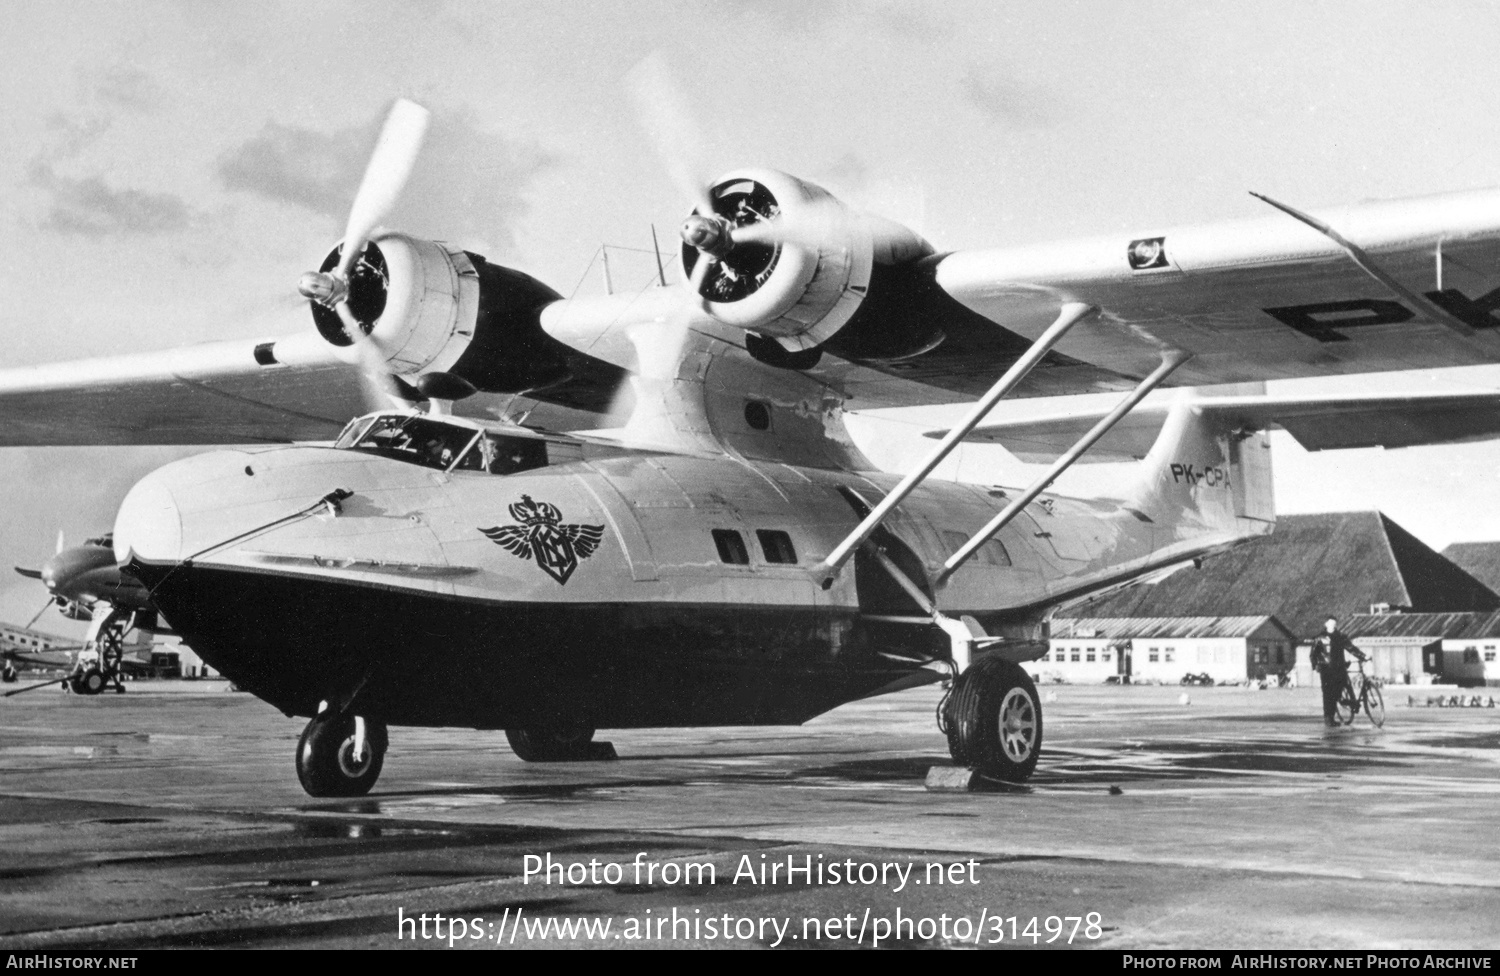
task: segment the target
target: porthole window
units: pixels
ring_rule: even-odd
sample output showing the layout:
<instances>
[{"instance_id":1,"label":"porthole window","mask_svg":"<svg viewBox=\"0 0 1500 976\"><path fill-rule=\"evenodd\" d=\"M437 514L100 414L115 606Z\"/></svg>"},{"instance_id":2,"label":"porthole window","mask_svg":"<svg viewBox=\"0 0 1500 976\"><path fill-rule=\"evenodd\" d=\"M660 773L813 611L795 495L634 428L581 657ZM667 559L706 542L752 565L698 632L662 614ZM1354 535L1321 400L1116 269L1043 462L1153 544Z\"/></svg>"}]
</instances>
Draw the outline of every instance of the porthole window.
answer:
<instances>
[{"instance_id":1,"label":"porthole window","mask_svg":"<svg viewBox=\"0 0 1500 976\"><path fill-rule=\"evenodd\" d=\"M747 401L744 410L744 414L747 425L751 428L758 431L765 431L770 428L771 420L770 408L764 403L759 401Z\"/></svg>"}]
</instances>

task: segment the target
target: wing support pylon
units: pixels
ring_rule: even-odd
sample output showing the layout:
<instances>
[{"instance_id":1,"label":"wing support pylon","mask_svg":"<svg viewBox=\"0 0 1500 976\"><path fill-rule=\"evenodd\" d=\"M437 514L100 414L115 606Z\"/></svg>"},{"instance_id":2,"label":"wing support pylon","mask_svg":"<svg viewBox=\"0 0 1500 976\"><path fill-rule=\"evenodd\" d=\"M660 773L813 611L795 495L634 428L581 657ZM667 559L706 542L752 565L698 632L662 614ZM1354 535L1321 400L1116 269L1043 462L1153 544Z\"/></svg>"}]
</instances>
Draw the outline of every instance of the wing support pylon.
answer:
<instances>
[{"instance_id":1,"label":"wing support pylon","mask_svg":"<svg viewBox=\"0 0 1500 976\"><path fill-rule=\"evenodd\" d=\"M829 589L838 574L856 550L870 538L894 509L911 494L973 429L980 424L998 402L1028 375L1031 370L1076 324L1097 311L1095 307L1084 303L1070 302L1063 305L1056 320L976 403L960 424L948 432L939 445L888 494L870 512L850 534L837 545L813 571L823 589Z\"/></svg>"},{"instance_id":2,"label":"wing support pylon","mask_svg":"<svg viewBox=\"0 0 1500 976\"><path fill-rule=\"evenodd\" d=\"M939 587L982 546L1010 522L1124 417L1148 394L1191 357L1189 353L1173 350L1163 354L1161 364L1135 387L1116 407L1103 417L1021 494L947 559L935 582Z\"/></svg>"}]
</instances>

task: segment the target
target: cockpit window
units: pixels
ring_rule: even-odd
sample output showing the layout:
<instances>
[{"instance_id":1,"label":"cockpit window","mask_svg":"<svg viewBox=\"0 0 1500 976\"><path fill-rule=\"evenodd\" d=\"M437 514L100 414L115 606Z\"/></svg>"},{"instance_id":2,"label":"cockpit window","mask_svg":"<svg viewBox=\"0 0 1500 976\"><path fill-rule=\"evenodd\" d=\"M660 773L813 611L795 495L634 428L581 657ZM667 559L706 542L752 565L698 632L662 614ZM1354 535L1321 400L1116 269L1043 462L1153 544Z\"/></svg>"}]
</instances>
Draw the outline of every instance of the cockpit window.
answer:
<instances>
[{"instance_id":1,"label":"cockpit window","mask_svg":"<svg viewBox=\"0 0 1500 976\"><path fill-rule=\"evenodd\" d=\"M546 466L549 462L546 443L539 440L488 433L418 414L395 414L356 419L348 425L335 444L336 448L358 450L442 470L472 471L504 475Z\"/></svg>"},{"instance_id":2,"label":"cockpit window","mask_svg":"<svg viewBox=\"0 0 1500 976\"><path fill-rule=\"evenodd\" d=\"M546 466L548 462L545 442L530 439L483 434L460 460L455 470L484 471L491 474L510 474Z\"/></svg>"},{"instance_id":3,"label":"cockpit window","mask_svg":"<svg viewBox=\"0 0 1500 976\"><path fill-rule=\"evenodd\" d=\"M388 415L377 417L364 428L348 428L338 442L337 446L376 454L441 470L448 470L465 452L480 433L471 428L445 423L416 415Z\"/></svg>"}]
</instances>

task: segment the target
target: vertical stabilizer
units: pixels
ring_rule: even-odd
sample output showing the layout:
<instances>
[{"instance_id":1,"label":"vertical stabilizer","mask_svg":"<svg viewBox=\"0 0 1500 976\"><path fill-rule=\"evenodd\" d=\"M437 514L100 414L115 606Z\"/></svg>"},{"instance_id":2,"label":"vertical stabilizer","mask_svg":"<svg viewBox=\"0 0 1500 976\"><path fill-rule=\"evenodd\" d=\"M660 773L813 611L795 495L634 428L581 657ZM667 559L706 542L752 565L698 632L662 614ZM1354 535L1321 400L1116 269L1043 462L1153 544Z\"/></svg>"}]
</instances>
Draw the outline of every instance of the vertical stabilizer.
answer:
<instances>
[{"instance_id":1,"label":"vertical stabilizer","mask_svg":"<svg viewBox=\"0 0 1500 976\"><path fill-rule=\"evenodd\" d=\"M1131 506L1160 524L1179 525L1194 531L1219 529L1255 535L1268 530L1275 518L1268 436L1263 432L1238 429L1223 411L1214 410L1211 402L1188 392L1173 405L1153 446L1141 463L1140 477Z\"/></svg>"}]
</instances>

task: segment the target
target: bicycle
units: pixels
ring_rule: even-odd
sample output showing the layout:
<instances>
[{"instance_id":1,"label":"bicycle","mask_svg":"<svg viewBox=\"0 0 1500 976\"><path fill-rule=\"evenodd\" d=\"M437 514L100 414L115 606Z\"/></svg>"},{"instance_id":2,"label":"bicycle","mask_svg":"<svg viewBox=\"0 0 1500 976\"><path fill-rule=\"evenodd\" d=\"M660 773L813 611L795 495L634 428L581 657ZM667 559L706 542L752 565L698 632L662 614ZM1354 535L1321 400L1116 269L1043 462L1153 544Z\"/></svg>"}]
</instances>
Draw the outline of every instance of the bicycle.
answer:
<instances>
[{"instance_id":1,"label":"bicycle","mask_svg":"<svg viewBox=\"0 0 1500 976\"><path fill-rule=\"evenodd\" d=\"M1336 716L1342 725L1352 725L1355 717L1362 708L1375 727L1382 727L1385 719L1385 710L1382 694L1378 683L1364 672L1364 660L1358 660L1357 665L1358 687L1356 688L1351 674L1346 674L1345 686L1340 695L1336 709Z\"/></svg>"}]
</instances>

